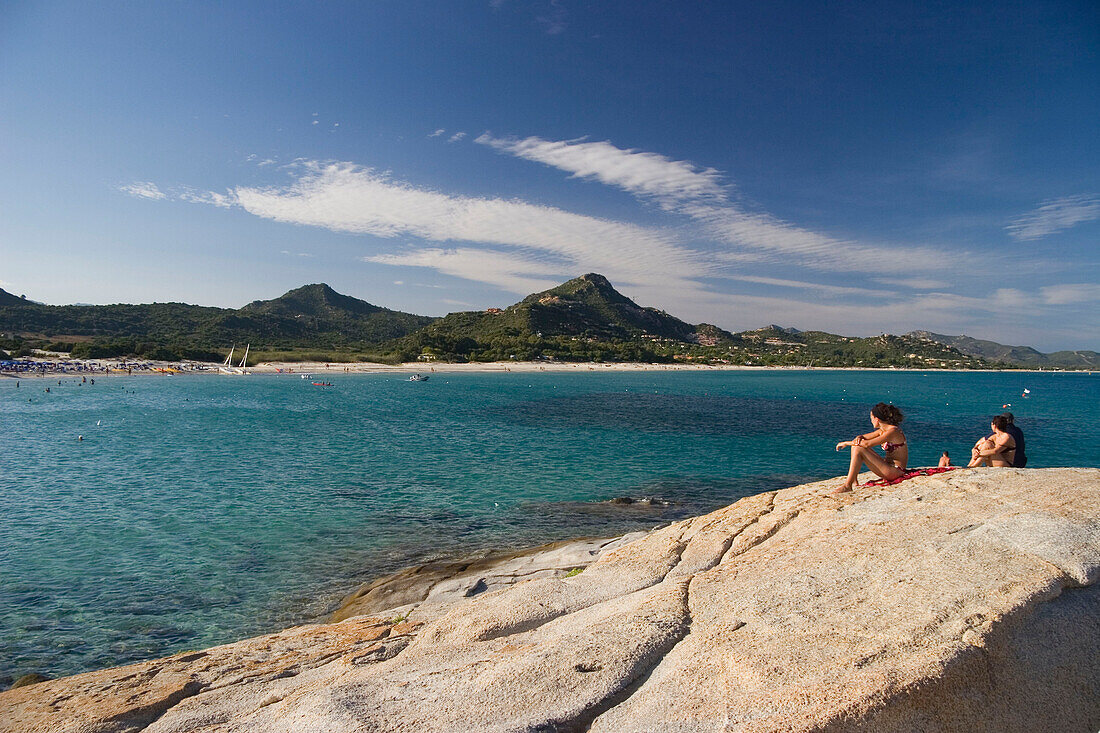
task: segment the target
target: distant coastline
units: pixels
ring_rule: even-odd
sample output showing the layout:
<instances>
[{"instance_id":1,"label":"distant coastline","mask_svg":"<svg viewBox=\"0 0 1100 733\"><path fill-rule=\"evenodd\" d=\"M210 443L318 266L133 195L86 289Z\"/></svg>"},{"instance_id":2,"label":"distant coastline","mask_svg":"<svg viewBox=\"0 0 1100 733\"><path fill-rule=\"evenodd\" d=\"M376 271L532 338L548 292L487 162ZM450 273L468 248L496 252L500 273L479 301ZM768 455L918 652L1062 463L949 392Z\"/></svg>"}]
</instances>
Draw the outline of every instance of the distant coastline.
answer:
<instances>
[{"instance_id":1,"label":"distant coastline","mask_svg":"<svg viewBox=\"0 0 1100 733\"><path fill-rule=\"evenodd\" d=\"M375 362L334 362L264 362L243 368L238 376L254 374L274 375L278 374L297 375L322 373L326 375L355 374L510 373L560 372L582 373L654 371L863 371L937 372L1080 373L1092 374L1093 370L1064 368L1054 369L1013 368L867 367L789 365L756 365L620 362L506 361L484 362L409 362L394 364ZM119 362L111 360L33 359L36 363L52 365L41 371L0 371L0 379L27 379L71 377L218 375L219 364L211 362L190 362L164 361Z\"/></svg>"},{"instance_id":2,"label":"distant coastline","mask_svg":"<svg viewBox=\"0 0 1100 733\"><path fill-rule=\"evenodd\" d=\"M452 313L439 318L389 310L337 292L323 283L303 286L269 301L256 301L236 310L174 303L106 306L47 306L23 300L0 290L0 358L33 356L61 352L76 359L97 360L220 362L228 358L250 364L304 362L315 363L511 363L522 362L739 365L744 366L981 369L1100 369L1100 353L1084 350L1042 353L1032 348L918 330L901 335L851 336L773 325L734 333L708 323L691 324L655 307L643 307L621 293L602 275L589 273L505 307Z\"/></svg>"}]
</instances>

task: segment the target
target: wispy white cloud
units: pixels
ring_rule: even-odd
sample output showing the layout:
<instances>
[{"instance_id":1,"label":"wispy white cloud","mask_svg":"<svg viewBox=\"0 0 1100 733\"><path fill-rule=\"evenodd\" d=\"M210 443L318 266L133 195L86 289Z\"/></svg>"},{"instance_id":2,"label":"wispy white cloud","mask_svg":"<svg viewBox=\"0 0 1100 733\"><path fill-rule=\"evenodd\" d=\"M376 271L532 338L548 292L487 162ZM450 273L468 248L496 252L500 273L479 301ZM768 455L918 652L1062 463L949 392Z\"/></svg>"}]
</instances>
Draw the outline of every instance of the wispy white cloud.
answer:
<instances>
[{"instance_id":1,"label":"wispy white cloud","mask_svg":"<svg viewBox=\"0 0 1100 733\"><path fill-rule=\"evenodd\" d=\"M496 138L485 132L475 142L517 157L551 166L570 173L576 178L595 180L657 202L668 210L687 202L705 202L718 203L727 201L727 193L719 172L713 169L698 167L689 162L674 160L659 154L629 149L621 149L608 142L586 142L582 140L553 141L535 137L519 138Z\"/></svg>"},{"instance_id":2,"label":"wispy white cloud","mask_svg":"<svg viewBox=\"0 0 1100 733\"><path fill-rule=\"evenodd\" d=\"M929 290L942 289L947 286L943 281L930 278L905 278L896 277L892 278L881 278L877 281L886 285L893 285L915 290Z\"/></svg>"},{"instance_id":3,"label":"wispy white cloud","mask_svg":"<svg viewBox=\"0 0 1100 733\"><path fill-rule=\"evenodd\" d=\"M700 287L697 280L714 265L707 257L678 243L676 237L667 231L583 215L522 201L449 195L392 180L388 175L347 163L300 162L296 181L287 186L262 188L239 187L224 194L187 192L181 199L222 206L237 206L261 218L387 238L410 235L430 242L462 242L491 247L489 259L499 258L507 247L512 256L528 263L526 270L510 259L509 270L465 268L472 255L463 251L446 258L429 249L431 262L449 263L453 272L459 268L473 279L524 293L522 279L547 273L545 263L553 259L556 273L601 272L621 283L649 283L660 279L692 290Z\"/></svg>"},{"instance_id":4,"label":"wispy white cloud","mask_svg":"<svg viewBox=\"0 0 1100 733\"><path fill-rule=\"evenodd\" d=\"M224 194L210 191L201 191L190 189L185 189L177 195L180 200L195 203L200 203L212 205L221 208L231 208L237 204L236 196L232 191Z\"/></svg>"},{"instance_id":5,"label":"wispy white cloud","mask_svg":"<svg viewBox=\"0 0 1100 733\"><path fill-rule=\"evenodd\" d=\"M581 140L551 141L536 137L522 138L498 138L485 133L477 138L476 142L514 156L548 165L580 178L593 179L628 192L642 199L655 201L663 210L684 214L699 223L710 237L735 249L718 258L744 262L746 248L758 252L762 259L797 264L820 270L903 273L936 269L961 262L960 255L929 247L893 247L859 242L818 233L781 220L769 214L748 212L732 201L718 171L685 161L677 161L655 153L619 148L608 142L588 142Z\"/></svg>"},{"instance_id":6,"label":"wispy white cloud","mask_svg":"<svg viewBox=\"0 0 1100 733\"><path fill-rule=\"evenodd\" d=\"M152 200L163 200L168 196L163 192L152 182L135 182L130 184L124 185L119 187L120 191L134 197Z\"/></svg>"},{"instance_id":7,"label":"wispy white cloud","mask_svg":"<svg viewBox=\"0 0 1100 733\"><path fill-rule=\"evenodd\" d=\"M427 248L396 254L386 254L363 257L362 261L396 266L419 267L429 268L448 275L478 282L487 282L507 291L524 294L552 288L571 275L568 266L555 265L497 250L466 248L445 249L441 248Z\"/></svg>"},{"instance_id":8,"label":"wispy white cloud","mask_svg":"<svg viewBox=\"0 0 1100 733\"><path fill-rule=\"evenodd\" d=\"M295 253L288 250L282 250L281 253L285 255L292 256L308 258L314 257L313 253L303 252L299 252Z\"/></svg>"},{"instance_id":9,"label":"wispy white cloud","mask_svg":"<svg viewBox=\"0 0 1100 733\"><path fill-rule=\"evenodd\" d=\"M567 14L564 7L559 0L549 0L549 4L545 11L536 15L536 20L544 29L547 34L552 35L557 35L563 33L567 28Z\"/></svg>"},{"instance_id":10,"label":"wispy white cloud","mask_svg":"<svg viewBox=\"0 0 1100 733\"><path fill-rule=\"evenodd\" d=\"M1024 241L1040 239L1072 227L1078 224L1100 219L1100 196L1087 194L1049 200L1042 203L1038 208L1021 216L1013 221L1005 228L1014 239Z\"/></svg>"},{"instance_id":11,"label":"wispy white cloud","mask_svg":"<svg viewBox=\"0 0 1100 733\"><path fill-rule=\"evenodd\" d=\"M267 166L276 163L276 160L271 158L259 159L259 156L256 154L251 154L245 159L249 162L252 162L261 167Z\"/></svg>"},{"instance_id":12,"label":"wispy white cloud","mask_svg":"<svg viewBox=\"0 0 1100 733\"><path fill-rule=\"evenodd\" d=\"M890 247L831 237L780 220L768 214L746 213L732 206L688 205L682 210L704 226L711 236L737 248L730 254L736 259L742 257L744 247L759 252L769 261L800 265L817 270L892 273L904 273L936 270L960 264L966 256L930 247Z\"/></svg>"},{"instance_id":13,"label":"wispy white cloud","mask_svg":"<svg viewBox=\"0 0 1100 733\"><path fill-rule=\"evenodd\" d=\"M442 135L446 132L444 128L440 128L431 133L426 137L433 138L438 137Z\"/></svg>"},{"instance_id":14,"label":"wispy white cloud","mask_svg":"<svg viewBox=\"0 0 1100 733\"><path fill-rule=\"evenodd\" d=\"M459 141L463 139L467 136L467 133L459 131L455 133L448 138L448 142L452 142L451 143Z\"/></svg>"},{"instance_id":15,"label":"wispy white cloud","mask_svg":"<svg viewBox=\"0 0 1100 733\"><path fill-rule=\"evenodd\" d=\"M839 286L810 282L759 276L736 275L738 276L727 276L727 279L738 281L784 288L813 291L828 295L868 297L889 297L895 294L890 291L857 287Z\"/></svg>"},{"instance_id":16,"label":"wispy white cloud","mask_svg":"<svg viewBox=\"0 0 1100 733\"><path fill-rule=\"evenodd\" d=\"M1045 303L1052 305L1069 305L1089 303L1100 301L1100 284L1090 283L1080 283L1078 284L1059 284L1040 288L1040 292Z\"/></svg>"}]
</instances>

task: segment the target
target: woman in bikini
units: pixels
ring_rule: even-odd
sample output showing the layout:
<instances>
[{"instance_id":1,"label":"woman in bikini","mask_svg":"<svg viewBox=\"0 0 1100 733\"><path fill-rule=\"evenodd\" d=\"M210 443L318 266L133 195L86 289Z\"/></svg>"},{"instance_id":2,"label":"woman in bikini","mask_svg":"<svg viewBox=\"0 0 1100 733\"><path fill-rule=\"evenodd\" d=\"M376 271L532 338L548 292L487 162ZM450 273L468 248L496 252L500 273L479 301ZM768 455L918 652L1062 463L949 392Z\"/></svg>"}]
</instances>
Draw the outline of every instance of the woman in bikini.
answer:
<instances>
[{"instance_id":1,"label":"woman in bikini","mask_svg":"<svg viewBox=\"0 0 1100 733\"><path fill-rule=\"evenodd\" d=\"M1012 467L1015 458L1016 444L1012 436L1006 432L1008 421L1003 415L998 415L991 420L992 435L979 441L972 450L972 458L967 467L979 466Z\"/></svg>"},{"instance_id":2,"label":"woman in bikini","mask_svg":"<svg viewBox=\"0 0 1100 733\"><path fill-rule=\"evenodd\" d=\"M857 477L860 469L864 464L879 477L892 480L900 477L904 474L908 458L908 450L905 436L898 426L904 418L902 412L894 406L879 402L870 411L870 419L875 429L873 432L857 436L851 440L841 442L836 445L836 450L851 446L851 459L849 471L845 483L832 492L836 494L850 491L858 484ZM871 448L882 444L886 458L879 457Z\"/></svg>"}]
</instances>

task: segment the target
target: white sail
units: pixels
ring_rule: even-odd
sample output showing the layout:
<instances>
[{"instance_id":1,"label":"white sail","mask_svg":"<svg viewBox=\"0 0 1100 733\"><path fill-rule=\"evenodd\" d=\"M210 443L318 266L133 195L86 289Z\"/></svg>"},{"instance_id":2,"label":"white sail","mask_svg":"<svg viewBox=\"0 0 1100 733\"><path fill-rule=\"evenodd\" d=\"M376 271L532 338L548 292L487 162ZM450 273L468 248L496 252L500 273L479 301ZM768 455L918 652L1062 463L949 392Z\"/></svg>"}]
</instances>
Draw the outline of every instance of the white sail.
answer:
<instances>
[{"instance_id":1,"label":"white sail","mask_svg":"<svg viewBox=\"0 0 1100 733\"><path fill-rule=\"evenodd\" d=\"M246 345L246 352L239 365L240 369L246 367L246 365L250 344Z\"/></svg>"},{"instance_id":2,"label":"white sail","mask_svg":"<svg viewBox=\"0 0 1100 733\"><path fill-rule=\"evenodd\" d=\"M231 375L238 375L247 373L240 368L233 366L233 357L235 349L235 345L234 345L226 359L218 369L218 374ZM243 368L244 362L242 359L241 365ZM247 359L247 347L246 352L245 359Z\"/></svg>"}]
</instances>

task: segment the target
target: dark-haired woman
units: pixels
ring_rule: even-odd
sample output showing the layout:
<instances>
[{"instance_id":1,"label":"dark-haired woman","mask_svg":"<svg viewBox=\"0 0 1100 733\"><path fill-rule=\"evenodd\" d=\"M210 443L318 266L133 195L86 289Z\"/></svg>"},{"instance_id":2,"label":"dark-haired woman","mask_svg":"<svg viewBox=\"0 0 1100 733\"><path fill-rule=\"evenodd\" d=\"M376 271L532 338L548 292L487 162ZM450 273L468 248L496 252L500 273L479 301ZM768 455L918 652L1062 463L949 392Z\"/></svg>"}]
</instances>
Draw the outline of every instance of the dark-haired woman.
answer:
<instances>
[{"instance_id":1,"label":"dark-haired woman","mask_svg":"<svg viewBox=\"0 0 1100 733\"><path fill-rule=\"evenodd\" d=\"M898 426L905 417L897 407L880 402L873 407L870 413L870 419L875 431L857 436L851 440L841 442L836 445L837 452L844 447L851 447L851 459L849 471L845 483L834 491L833 494L851 491L857 484L857 477L864 464L879 477L892 480L900 477L904 474L908 458L908 451L905 435ZM881 457L871 449L882 444L886 458Z\"/></svg>"},{"instance_id":2,"label":"dark-haired woman","mask_svg":"<svg viewBox=\"0 0 1100 733\"><path fill-rule=\"evenodd\" d=\"M1016 446L1015 440L1006 430L1008 426L1007 418L1002 415L998 415L991 420L992 435L979 441L972 450L972 458L967 467L973 467L981 465L1000 467L1012 467L1015 458Z\"/></svg>"}]
</instances>

